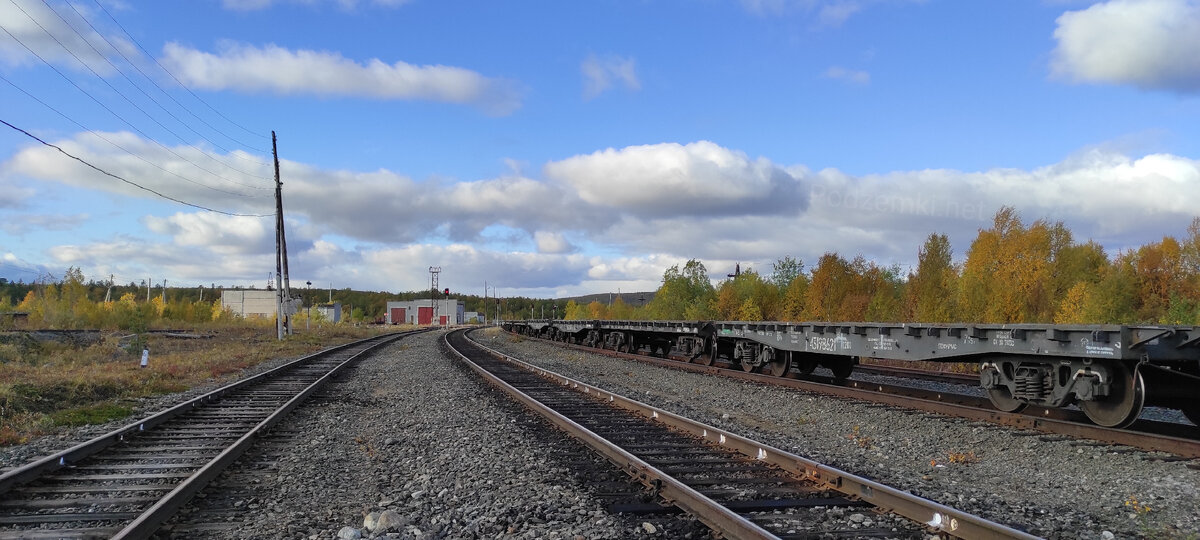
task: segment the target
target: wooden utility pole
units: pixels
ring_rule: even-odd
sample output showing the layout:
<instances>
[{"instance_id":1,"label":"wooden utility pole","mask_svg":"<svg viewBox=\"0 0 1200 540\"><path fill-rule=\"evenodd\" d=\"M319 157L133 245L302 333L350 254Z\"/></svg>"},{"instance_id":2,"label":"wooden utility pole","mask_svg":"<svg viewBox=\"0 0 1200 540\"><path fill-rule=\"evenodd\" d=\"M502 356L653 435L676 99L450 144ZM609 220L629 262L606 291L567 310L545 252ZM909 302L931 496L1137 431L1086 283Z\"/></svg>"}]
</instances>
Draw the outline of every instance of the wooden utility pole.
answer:
<instances>
[{"instance_id":1,"label":"wooden utility pole","mask_svg":"<svg viewBox=\"0 0 1200 540\"><path fill-rule=\"evenodd\" d=\"M293 300L290 294L290 275L288 265L285 225L283 216L281 184L279 170L279 163L275 147L275 138L273 133L273 149L275 173L277 184L277 199L280 246L282 257L282 272L281 293L287 304L285 322L286 333L291 336L294 332L292 316Z\"/></svg>"},{"instance_id":2,"label":"wooden utility pole","mask_svg":"<svg viewBox=\"0 0 1200 540\"><path fill-rule=\"evenodd\" d=\"M282 274L283 249L282 245L283 237L283 226L282 193L276 145L276 135L272 129L272 148L276 186L275 195L277 213L276 214L276 283L280 285L276 287L277 321L277 339L282 341L284 334L284 326Z\"/></svg>"}]
</instances>

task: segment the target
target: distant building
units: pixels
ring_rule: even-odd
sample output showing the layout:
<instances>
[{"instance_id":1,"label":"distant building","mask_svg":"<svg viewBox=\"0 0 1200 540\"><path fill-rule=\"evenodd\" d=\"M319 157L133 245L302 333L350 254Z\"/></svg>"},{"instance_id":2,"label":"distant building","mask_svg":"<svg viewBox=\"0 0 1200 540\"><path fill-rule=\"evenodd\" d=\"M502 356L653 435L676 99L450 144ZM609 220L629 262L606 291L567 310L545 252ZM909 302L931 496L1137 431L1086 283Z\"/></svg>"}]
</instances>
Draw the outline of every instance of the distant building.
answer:
<instances>
[{"instance_id":1,"label":"distant building","mask_svg":"<svg viewBox=\"0 0 1200 540\"><path fill-rule=\"evenodd\" d=\"M473 311L469 311L464 313L464 324L477 324L482 322L483 320L482 314L478 312Z\"/></svg>"},{"instance_id":2,"label":"distant building","mask_svg":"<svg viewBox=\"0 0 1200 540\"><path fill-rule=\"evenodd\" d=\"M326 320L333 323L339 323L342 319L342 306L341 302L335 302L331 303L319 304L314 306L317 312Z\"/></svg>"},{"instance_id":3,"label":"distant building","mask_svg":"<svg viewBox=\"0 0 1200 540\"><path fill-rule=\"evenodd\" d=\"M233 313L247 319L260 318L275 318L277 310L276 290L223 290L221 300L223 309L228 309ZM291 312L294 313L304 305L301 298L293 298Z\"/></svg>"},{"instance_id":4,"label":"distant building","mask_svg":"<svg viewBox=\"0 0 1200 540\"><path fill-rule=\"evenodd\" d=\"M434 325L442 326L464 324L465 306L463 302L453 299L447 299L437 300L438 321L433 319L433 304L430 299L422 300L401 301L387 302L386 309L386 324L410 324L423 326Z\"/></svg>"}]
</instances>

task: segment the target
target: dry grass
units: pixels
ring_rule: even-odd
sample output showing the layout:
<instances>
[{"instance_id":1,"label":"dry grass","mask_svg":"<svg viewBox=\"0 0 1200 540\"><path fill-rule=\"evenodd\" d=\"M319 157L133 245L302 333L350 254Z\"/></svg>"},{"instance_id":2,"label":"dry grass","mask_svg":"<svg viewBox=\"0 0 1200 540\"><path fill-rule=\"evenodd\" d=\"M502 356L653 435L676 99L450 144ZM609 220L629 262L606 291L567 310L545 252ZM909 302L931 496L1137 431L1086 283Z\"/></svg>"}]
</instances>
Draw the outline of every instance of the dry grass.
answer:
<instances>
[{"instance_id":1,"label":"dry grass","mask_svg":"<svg viewBox=\"0 0 1200 540\"><path fill-rule=\"evenodd\" d=\"M98 344L82 348L50 343L6 347L0 358L0 446L21 444L34 437L52 432L60 427L107 421L129 415L132 410L130 401L145 396L182 391L201 384L229 379L236 373L270 359L302 356L330 346L365 337L380 330L329 326L277 341L272 328L243 325L199 330L214 333L213 339L174 339L152 334L143 335L151 351L148 369L139 368L141 346L129 347L130 337L115 333L109 334Z\"/></svg>"},{"instance_id":2,"label":"dry grass","mask_svg":"<svg viewBox=\"0 0 1200 540\"><path fill-rule=\"evenodd\" d=\"M859 362L863 364L916 369L932 372L942 372L972 374L976 374L979 370L979 366L977 362L941 362L892 360L877 358L862 357Z\"/></svg>"}]
</instances>

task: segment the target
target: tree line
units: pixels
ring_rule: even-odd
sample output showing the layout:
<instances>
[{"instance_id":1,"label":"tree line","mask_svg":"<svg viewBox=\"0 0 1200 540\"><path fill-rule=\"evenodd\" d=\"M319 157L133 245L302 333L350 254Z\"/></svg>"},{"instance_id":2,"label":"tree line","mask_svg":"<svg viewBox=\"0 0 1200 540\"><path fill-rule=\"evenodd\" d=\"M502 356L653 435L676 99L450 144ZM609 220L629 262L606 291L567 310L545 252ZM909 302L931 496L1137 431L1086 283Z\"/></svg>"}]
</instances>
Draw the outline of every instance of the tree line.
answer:
<instances>
[{"instance_id":1,"label":"tree line","mask_svg":"<svg viewBox=\"0 0 1200 540\"><path fill-rule=\"evenodd\" d=\"M633 306L618 296L610 303L510 297L497 299L453 293L450 297L463 301L467 311L485 311L490 318L519 319L560 317L575 320L608 319L687 320L1038 323L1079 324L1200 324L1200 218L1194 219L1183 238L1168 237L1110 256L1096 241L1079 242L1062 222L1023 222L1012 207L997 211L989 228L980 230L960 263L956 261L947 235L934 233L919 247L917 268L904 273L898 265L882 266L861 256L848 258L833 252L822 255L810 271L801 260L786 256L774 262L769 273L747 270L714 286L703 263L696 259L666 269L661 285L645 305ZM12 323L11 311L28 313L30 328L115 328L137 331L143 328L231 320L236 316L221 309L220 290L193 288L157 288L147 301L144 285L114 285L86 280L78 268L69 268L61 282L29 284L0 280L0 326ZM372 322L382 318L388 301L442 297L442 291L380 292L333 290L333 299L342 303L351 322ZM329 289L292 288L310 306L329 300Z\"/></svg>"},{"instance_id":2,"label":"tree line","mask_svg":"<svg viewBox=\"0 0 1200 540\"><path fill-rule=\"evenodd\" d=\"M703 264L694 259L666 270L661 286L647 306L633 307L619 300L610 304L568 302L564 317L574 320L597 319L791 321L1042 323L1073 324L1200 324L1200 218L1194 219L1181 240L1170 236L1111 256L1096 241L1077 242L1065 223L1040 220L1025 224L1014 209L1006 206L996 213L989 228L980 230L960 263L956 261L947 235L932 233L918 251L918 266L905 274L898 265L883 266L859 256L848 258L833 252L822 255L810 272L801 260L786 256L773 263L769 275L751 269L713 285Z\"/></svg>"}]
</instances>

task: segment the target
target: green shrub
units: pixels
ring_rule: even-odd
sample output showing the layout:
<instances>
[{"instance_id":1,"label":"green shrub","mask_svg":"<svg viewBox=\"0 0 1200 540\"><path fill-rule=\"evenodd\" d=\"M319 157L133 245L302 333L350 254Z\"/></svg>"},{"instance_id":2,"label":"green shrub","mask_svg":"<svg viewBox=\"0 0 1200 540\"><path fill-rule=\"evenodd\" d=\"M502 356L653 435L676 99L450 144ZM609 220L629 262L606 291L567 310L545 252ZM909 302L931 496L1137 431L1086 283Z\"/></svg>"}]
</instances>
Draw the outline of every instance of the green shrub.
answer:
<instances>
[{"instance_id":1,"label":"green shrub","mask_svg":"<svg viewBox=\"0 0 1200 540\"><path fill-rule=\"evenodd\" d=\"M101 424L113 420L128 417L133 413L133 408L113 403L103 403L96 405L80 407L53 412L50 416L52 425L72 427L94 424Z\"/></svg>"}]
</instances>

